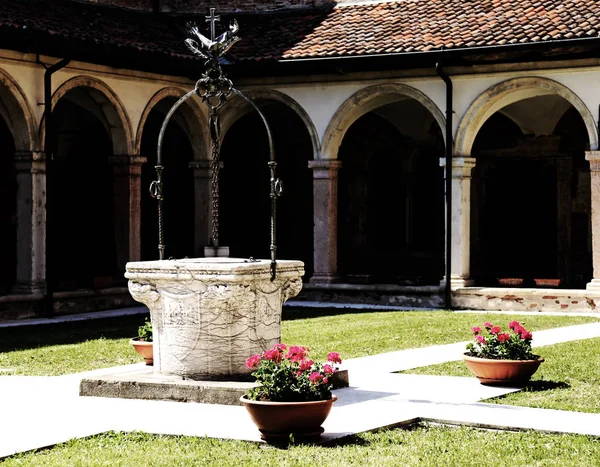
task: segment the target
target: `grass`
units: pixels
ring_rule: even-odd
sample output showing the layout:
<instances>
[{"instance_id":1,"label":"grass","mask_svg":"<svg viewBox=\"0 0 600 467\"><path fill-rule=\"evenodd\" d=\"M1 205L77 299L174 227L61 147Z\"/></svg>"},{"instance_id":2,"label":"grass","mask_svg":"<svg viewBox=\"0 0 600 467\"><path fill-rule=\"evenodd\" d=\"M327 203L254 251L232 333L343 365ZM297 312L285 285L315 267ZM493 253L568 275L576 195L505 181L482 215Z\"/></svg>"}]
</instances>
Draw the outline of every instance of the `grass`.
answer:
<instances>
[{"instance_id":1,"label":"grass","mask_svg":"<svg viewBox=\"0 0 600 467\"><path fill-rule=\"evenodd\" d=\"M109 433L81 440L73 440L49 450L10 457L4 463L7 467L27 465L32 466L187 466L194 465L228 467L239 466L276 467L299 466L359 466L363 467L408 466L470 466L508 464L512 466L567 466L576 463L579 467L600 466L600 439L577 435L553 435L530 432L492 432L463 427L453 428L434 426L420 426L407 430L399 429L359 435L352 439L329 446L296 445L283 449L243 442L186 437L155 436L139 433Z\"/></svg>"},{"instance_id":2,"label":"grass","mask_svg":"<svg viewBox=\"0 0 600 467\"><path fill-rule=\"evenodd\" d=\"M600 338L594 338L547 346L535 349L536 353L542 355L546 360L540 367L524 391L485 401L491 403L583 412L600 413ZM404 373L458 376L472 376L462 361L452 362L410 370Z\"/></svg>"},{"instance_id":3,"label":"grass","mask_svg":"<svg viewBox=\"0 0 600 467\"><path fill-rule=\"evenodd\" d=\"M0 368L14 369L16 374L41 376L46 375L60 375L139 362L140 358L129 343L130 338L137 335L137 327L144 322L144 315L86 321L74 323L62 323L39 326L26 326L18 328L0 328Z\"/></svg>"},{"instance_id":4,"label":"grass","mask_svg":"<svg viewBox=\"0 0 600 467\"><path fill-rule=\"evenodd\" d=\"M323 359L329 351L337 351L345 358L352 358L392 351L472 340L471 326L480 325L485 321L504 323L504 328L515 316L489 313L483 314L440 312L410 312L346 313L330 314L306 319L309 313L289 313L290 320L284 321L282 325L282 340L287 343L308 345L313 350L312 357ZM518 319L526 323L528 329L539 330L585 323L598 322L597 318L570 316L528 315Z\"/></svg>"},{"instance_id":5,"label":"grass","mask_svg":"<svg viewBox=\"0 0 600 467\"><path fill-rule=\"evenodd\" d=\"M307 345L313 349L311 357L322 360L330 351L339 351L343 358L351 358L404 349L469 340L471 336L470 328L487 320L507 323L512 318L507 315L489 314L468 314L445 312L404 312L320 313L301 311L285 312L282 327L282 340L287 343ZM137 334L137 327L144 323L144 315L82 322L0 329L0 368L9 368L22 375L58 375L84 371L142 361L129 343L129 339ZM570 316L529 315L524 319L529 330L537 330L599 321L595 318Z\"/></svg>"}]
</instances>

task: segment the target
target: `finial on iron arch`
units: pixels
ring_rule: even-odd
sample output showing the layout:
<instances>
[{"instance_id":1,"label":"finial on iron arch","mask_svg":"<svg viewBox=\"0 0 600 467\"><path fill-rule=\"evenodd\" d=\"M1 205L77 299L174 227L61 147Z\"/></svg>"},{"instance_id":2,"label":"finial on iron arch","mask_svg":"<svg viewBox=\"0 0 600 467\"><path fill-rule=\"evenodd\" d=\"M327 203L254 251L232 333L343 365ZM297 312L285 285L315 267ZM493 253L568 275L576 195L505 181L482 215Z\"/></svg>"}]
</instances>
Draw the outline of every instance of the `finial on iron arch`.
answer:
<instances>
[{"instance_id":1,"label":"finial on iron arch","mask_svg":"<svg viewBox=\"0 0 600 467\"><path fill-rule=\"evenodd\" d=\"M187 24L189 34L194 37L185 40L185 43L192 52L205 58L215 60L226 52L241 38L235 34L239 31L239 26L235 18L231 23L228 30L215 38L215 22L220 21L220 17L214 14L215 8L210 8L210 16L206 16L206 21L211 23L211 37L210 39L201 34L197 26L191 22Z\"/></svg>"}]
</instances>

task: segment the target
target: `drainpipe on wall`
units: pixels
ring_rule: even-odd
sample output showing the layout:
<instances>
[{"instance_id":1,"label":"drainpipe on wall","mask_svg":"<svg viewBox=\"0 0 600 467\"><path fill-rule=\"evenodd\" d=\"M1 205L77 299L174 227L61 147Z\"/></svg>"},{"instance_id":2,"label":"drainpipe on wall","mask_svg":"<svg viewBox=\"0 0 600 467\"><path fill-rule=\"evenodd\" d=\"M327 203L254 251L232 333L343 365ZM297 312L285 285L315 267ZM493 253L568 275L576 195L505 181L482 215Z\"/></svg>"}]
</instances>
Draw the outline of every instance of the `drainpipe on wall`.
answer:
<instances>
[{"instance_id":1,"label":"drainpipe on wall","mask_svg":"<svg viewBox=\"0 0 600 467\"><path fill-rule=\"evenodd\" d=\"M46 159L46 217L45 250L46 286L46 291L43 301L43 316L50 317L53 315L53 305L54 301L53 297L54 289L53 279L50 274L52 261L50 250L48 219L52 220L52 199L49 195L51 186L51 176L50 176L56 141L54 127L52 119L52 83L51 79L53 74L66 66L70 63L70 59L65 58L48 67L42 64L46 70L44 76L44 113L43 117L44 131L44 148Z\"/></svg>"},{"instance_id":2,"label":"drainpipe on wall","mask_svg":"<svg viewBox=\"0 0 600 467\"><path fill-rule=\"evenodd\" d=\"M453 110L453 87L452 82L448 75L444 72L441 61L436 64L436 72L444 81L446 85L446 122L445 155L445 190L446 212L446 254L445 263L446 267L445 274L444 300L446 309L452 309L451 294L451 281L450 283L452 250L451 245L452 233L451 229L452 209L452 177L453 123L452 118Z\"/></svg>"}]
</instances>

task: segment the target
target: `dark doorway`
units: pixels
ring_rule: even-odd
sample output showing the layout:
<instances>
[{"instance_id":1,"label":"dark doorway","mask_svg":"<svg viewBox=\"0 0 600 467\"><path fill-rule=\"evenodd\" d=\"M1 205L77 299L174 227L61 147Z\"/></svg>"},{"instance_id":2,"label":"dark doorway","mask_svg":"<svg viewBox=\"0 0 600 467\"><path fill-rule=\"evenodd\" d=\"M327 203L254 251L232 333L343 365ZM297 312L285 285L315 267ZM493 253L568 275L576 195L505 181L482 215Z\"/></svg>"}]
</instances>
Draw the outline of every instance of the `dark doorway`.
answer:
<instances>
[{"instance_id":1,"label":"dark doorway","mask_svg":"<svg viewBox=\"0 0 600 467\"><path fill-rule=\"evenodd\" d=\"M439 158L443 153L443 140L437 124L425 120L426 125L431 125L425 135L413 138L403 132L387 118L371 112L358 119L348 130L339 151L342 167L339 178L338 243L338 260L340 273L346 282L369 283L390 283L406 285L438 284L443 274L444 230L444 205L442 169L439 165ZM394 112L403 112L399 106Z\"/></svg>"},{"instance_id":2,"label":"dark doorway","mask_svg":"<svg viewBox=\"0 0 600 467\"><path fill-rule=\"evenodd\" d=\"M221 181L221 230L222 244L230 247L231 256L238 257L270 258L270 182L268 142L263 122L256 112L250 112L235 122L225 136L222 147L222 159L224 163ZM307 163L313 156L310 136L301 118L287 106L276 102L262 102L260 107L270 125L274 141L278 176L283 182L284 191L277 203L277 257L281 259L295 259L305 262L305 280L313 274L313 220L312 175Z\"/></svg>"},{"instance_id":3,"label":"dark doorway","mask_svg":"<svg viewBox=\"0 0 600 467\"><path fill-rule=\"evenodd\" d=\"M193 149L186 131L178 123L174 117L169 123L164 136L162 152L164 170L163 174L164 188L164 220L165 258L181 258L194 256L194 183L193 172L189 165L193 158ZM166 98L156 107L149 114L144 127L141 145L141 154L148 159L142 170L141 260L158 260L158 220L157 201L150 196L149 189L151 181L156 180L157 143L159 133L167 111L175 101L175 98Z\"/></svg>"},{"instance_id":4,"label":"dark doorway","mask_svg":"<svg viewBox=\"0 0 600 467\"><path fill-rule=\"evenodd\" d=\"M498 162L488 172L485 182L487 189L486 204L481 213L483 250L487 253L483 262L494 266L494 276L507 278L556 278L558 274L557 254L558 250L557 237L557 187L556 166L552 164L546 165L543 160L503 160Z\"/></svg>"},{"instance_id":5,"label":"dark doorway","mask_svg":"<svg viewBox=\"0 0 600 467\"><path fill-rule=\"evenodd\" d=\"M6 294L14 284L16 279L17 249L17 215L16 210L17 204L16 193L17 189L15 165L15 146L13 136L4 119L0 116L0 201L0 242L3 252L0 264L0 294Z\"/></svg>"},{"instance_id":6,"label":"dark doorway","mask_svg":"<svg viewBox=\"0 0 600 467\"><path fill-rule=\"evenodd\" d=\"M107 286L120 275L116 257L114 218L113 171L108 158L113 155L111 139L106 128L96 115L75 100L71 101L68 94L57 103L53 115L57 133L57 148L49 176L49 193L52 208L48 214L48 243L50 250L49 280L54 282L58 290Z\"/></svg>"},{"instance_id":7,"label":"dark doorway","mask_svg":"<svg viewBox=\"0 0 600 467\"><path fill-rule=\"evenodd\" d=\"M471 273L478 285L495 286L500 278L518 278L525 287L536 286L535 279L551 279L562 287L584 288L592 275L590 225L591 203L589 166L585 160L585 151L588 145L587 131L580 115L573 107L569 107L558 121L552 133L544 135L524 134L515 122L501 113L494 114L483 126L474 142L473 155L478 159L473 173L471 227Z\"/></svg>"}]
</instances>

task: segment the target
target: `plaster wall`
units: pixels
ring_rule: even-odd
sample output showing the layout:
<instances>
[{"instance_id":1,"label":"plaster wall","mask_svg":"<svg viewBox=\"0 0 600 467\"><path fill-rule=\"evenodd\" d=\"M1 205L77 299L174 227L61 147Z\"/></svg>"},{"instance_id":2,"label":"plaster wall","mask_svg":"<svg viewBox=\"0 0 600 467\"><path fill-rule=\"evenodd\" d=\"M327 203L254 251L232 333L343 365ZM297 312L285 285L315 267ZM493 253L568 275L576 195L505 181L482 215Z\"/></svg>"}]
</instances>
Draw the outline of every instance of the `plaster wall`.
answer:
<instances>
[{"instance_id":1,"label":"plaster wall","mask_svg":"<svg viewBox=\"0 0 600 467\"><path fill-rule=\"evenodd\" d=\"M59 87L72 78L83 76L88 76L100 80L114 92L122 104L130 124L134 141L137 134L139 124L143 111L154 94L166 87L176 87L185 92L193 89L194 83L186 79L133 71L117 69L79 62L71 62L68 66L54 73L52 77L52 90L53 94ZM44 76L45 70L42 65L35 62L35 56L2 51L0 55L0 68L10 75L17 84L22 88L32 112L37 128L39 128L44 110ZM56 62L55 58L41 57L41 62L49 65Z\"/></svg>"},{"instance_id":2,"label":"plaster wall","mask_svg":"<svg viewBox=\"0 0 600 467\"><path fill-rule=\"evenodd\" d=\"M331 120L341 105L358 91L377 84L398 83L413 87L426 95L445 114L445 83L436 76L402 78L378 79L374 75L373 78L354 81L341 81L325 83L311 83L275 84L267 86L252 86L253 89L273 89L288 95L295 100L305 109L315 126L321 143ZM600 100L600 90L596 85L600 71L600 67L591 67L522 71L506 71L474 75L472 74L450 75L454 85L454 107L453 130L455 138L459 126L463 117L473 103L480 95L493 86L510 79L530 77L546 78L557 82L568 88L582 100L594 121L598 121L598 104ZM544 95L548 91L539 91ZM537 95L534 90L531 95ZM513 101L507 100L507 105Z\"/></svg>"}]
</instances>

